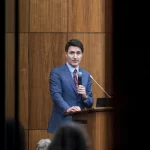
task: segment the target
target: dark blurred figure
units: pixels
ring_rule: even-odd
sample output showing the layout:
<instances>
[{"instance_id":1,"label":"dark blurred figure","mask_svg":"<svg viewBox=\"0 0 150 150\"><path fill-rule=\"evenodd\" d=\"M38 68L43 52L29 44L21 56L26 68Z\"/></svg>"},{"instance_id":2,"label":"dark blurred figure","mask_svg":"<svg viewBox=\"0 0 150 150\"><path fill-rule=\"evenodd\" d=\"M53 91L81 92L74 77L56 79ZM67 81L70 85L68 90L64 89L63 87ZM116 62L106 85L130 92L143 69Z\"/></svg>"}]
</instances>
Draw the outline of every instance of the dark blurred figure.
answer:
<instances>
[{"instance_id":1,"label":"dark blurred figure","mask_svg":"<svg viewBox=\"0 0 150 150\"><path fill-rule=\"evenodd\" d=\"M8 119L7 119L5 123L6 123L5 126L5 149L8 150L17 150L15 149L21 150L25 150L25 132L23 127L21 123L20 122L16 122L14 119L10 118Z\"/></svg>"},{"instance_id":2,"label":"dark blurred figure","mask_svg":"<svg viewBox=\"0 0 150 150\"><path fill-rule=\"evenodd\" d=\"M90 146L90 141L87 133L84 127L80 124L73 122L64 122L56 132L52 141L48 147L48 149L46 150L88 150Z\"/></svg>"},{"instance_id":3,"label":"dark blurred figure","mask_svg":"<svg viewBox=\"0 0 150 150\"><path fill-rule=\"evenodd\" d=\"M115 132L114 140L115 138L114 150L125 150L141 148L141 149L145 149L150 140L145 137L149 136L148 130L149 130L148 120L149 116L149 107L148 103L149 99L149 82L150 76L149 72L150 64L149 51L150 49L149 38L146 36L149 35L149 31L150 27L148 23L149 13L149 4L134 0L130 1L131 2L125 1L116 0L114 3L113 21L114 23L113 28L113 42L114 58L113 56L114 64L114 87L115 115Z\"/></svg>"}]
</instances>

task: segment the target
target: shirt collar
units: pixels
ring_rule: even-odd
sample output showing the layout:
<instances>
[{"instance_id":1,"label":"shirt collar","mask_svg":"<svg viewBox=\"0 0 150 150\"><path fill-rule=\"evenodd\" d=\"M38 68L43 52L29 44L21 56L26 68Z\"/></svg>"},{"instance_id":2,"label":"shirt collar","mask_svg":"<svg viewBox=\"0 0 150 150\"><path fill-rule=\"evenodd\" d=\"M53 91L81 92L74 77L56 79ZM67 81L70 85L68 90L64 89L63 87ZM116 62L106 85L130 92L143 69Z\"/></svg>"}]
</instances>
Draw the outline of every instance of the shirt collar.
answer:
<instances>
[{"instance_id":1,"label":"shirt collar","mask_svg":"<svg viewBox=\"0 0 150 150\"><path fill-rule=\"evenodd\" d=\"M75 68L71 66L67 61L66 64L68 67L71 73L73 73L76 68L77 72L79 72L79 66Z\"/></svg>"}]
</instances>

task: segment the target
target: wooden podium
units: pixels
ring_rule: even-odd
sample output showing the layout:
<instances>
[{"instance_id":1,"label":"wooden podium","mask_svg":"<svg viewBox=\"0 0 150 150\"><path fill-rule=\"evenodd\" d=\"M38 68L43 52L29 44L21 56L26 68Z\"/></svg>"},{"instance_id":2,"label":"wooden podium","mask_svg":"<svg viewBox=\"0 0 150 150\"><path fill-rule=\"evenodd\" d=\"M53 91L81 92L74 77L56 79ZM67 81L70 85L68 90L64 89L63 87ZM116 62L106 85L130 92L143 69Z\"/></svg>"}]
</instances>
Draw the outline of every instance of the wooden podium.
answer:
<instances>
[{"instance_id":1,"label":"wooden podium","mask_svg":"<svg viewBox=\"0 0 150 150\"><path fill-rule=\"evenodd\" d=\"M90 138L91 144L92 144L90 150L113 150L113 113L113 107L95 107L97 108L86 109L78 112L72 113L67 113L67 115L71 115L73 119L73 121L83 124L87 130L88 133Z\"/></svg>"}]
</instances>

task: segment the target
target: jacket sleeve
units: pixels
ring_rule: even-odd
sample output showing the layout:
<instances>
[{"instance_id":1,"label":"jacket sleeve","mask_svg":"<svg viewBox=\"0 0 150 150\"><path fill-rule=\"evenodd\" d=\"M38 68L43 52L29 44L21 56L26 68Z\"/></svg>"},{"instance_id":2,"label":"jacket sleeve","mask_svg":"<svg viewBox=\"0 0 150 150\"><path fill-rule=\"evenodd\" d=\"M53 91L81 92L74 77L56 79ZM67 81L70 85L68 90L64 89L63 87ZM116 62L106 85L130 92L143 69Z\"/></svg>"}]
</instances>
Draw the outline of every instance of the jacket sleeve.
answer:
<instances>
[{"instance_id":1,"label":"jacket sleeve","mask_svg":"<svg viewBox=\"0 0 150 150\"><path fill-rule=\"evenodd\" d=\"M93 104L93 100L92 87L92 81L89 75L88 80L88 82L86 90L86 92L88 96L89 97L85 100L83 100L84 104L86 108L91 108Z\"/></svg>"},{"instance_id":2,"label":"jacket sleeve","mask_svg":"<svg viewBox=\"0 0 150 150\"><path fill-rule=\"evenodd\" d=\"M60 109L62 114L63 115L65 111L69 108L71 107L65 102L65 101L62 96L62 92L61 79L59 75L59 74L54 71L51 71L50 73L49 84L50 82L49 86L50 84L50 92L52 100Z\"/></svg>"}]
</instances>

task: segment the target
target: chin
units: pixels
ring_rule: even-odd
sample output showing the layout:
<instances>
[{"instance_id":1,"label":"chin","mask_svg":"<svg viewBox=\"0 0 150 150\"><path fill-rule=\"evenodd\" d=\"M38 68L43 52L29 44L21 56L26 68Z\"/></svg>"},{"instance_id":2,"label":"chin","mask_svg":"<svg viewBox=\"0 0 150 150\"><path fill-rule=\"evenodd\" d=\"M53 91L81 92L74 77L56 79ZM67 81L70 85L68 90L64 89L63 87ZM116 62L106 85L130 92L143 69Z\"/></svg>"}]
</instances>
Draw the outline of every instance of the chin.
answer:
<instances>
[{"instance_id":1,"label":"chin","mask_svg":"<svg viewBox=\"0 0 150 150\"><path fill-rule=\"evenodd\" d=\"M76 67L80 64L70 64L74 67Z\"/></svg>"}]
</instances>

